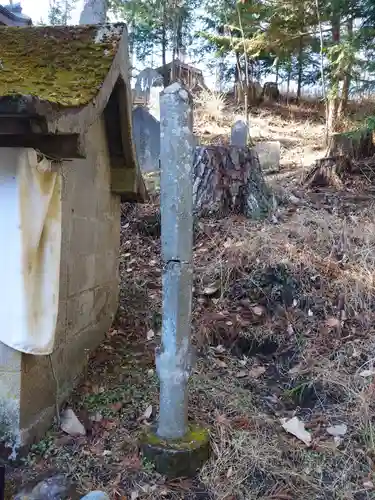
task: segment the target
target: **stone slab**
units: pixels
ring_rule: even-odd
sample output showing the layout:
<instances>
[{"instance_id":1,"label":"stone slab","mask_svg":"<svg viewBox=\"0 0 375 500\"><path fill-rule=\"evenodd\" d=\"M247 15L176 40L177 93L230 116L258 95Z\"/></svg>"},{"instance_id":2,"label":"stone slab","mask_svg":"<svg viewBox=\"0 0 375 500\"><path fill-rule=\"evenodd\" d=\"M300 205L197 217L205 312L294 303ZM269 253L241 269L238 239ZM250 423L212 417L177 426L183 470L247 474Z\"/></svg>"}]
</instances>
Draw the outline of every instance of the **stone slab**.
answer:
<instances>
[{"instance_id":1,"label":"stone slab","mask_svg":"<svg viewBox=\"0 0 375 500\"><path fill-rule=\"evenodd\" d=\"M159 170L160 152L160 122L155 117L150 114L146 108L142 107L138 107L134 109L132 118L133 124L133 136L138 162L143 173Z\"/></svg>"},{"instance_id":2,"label":"stone slab","mask_svg":"<svg viewBox=\"0 0 375 500\"><path fill-rule=\"evenodd\" d=\"M254 148L258 155L259 160L261 167L264 172L272 170L279 170L280 166L280 141L270 141L268 142L259 142L255 144Z\"/></svg>"}]
</instances>

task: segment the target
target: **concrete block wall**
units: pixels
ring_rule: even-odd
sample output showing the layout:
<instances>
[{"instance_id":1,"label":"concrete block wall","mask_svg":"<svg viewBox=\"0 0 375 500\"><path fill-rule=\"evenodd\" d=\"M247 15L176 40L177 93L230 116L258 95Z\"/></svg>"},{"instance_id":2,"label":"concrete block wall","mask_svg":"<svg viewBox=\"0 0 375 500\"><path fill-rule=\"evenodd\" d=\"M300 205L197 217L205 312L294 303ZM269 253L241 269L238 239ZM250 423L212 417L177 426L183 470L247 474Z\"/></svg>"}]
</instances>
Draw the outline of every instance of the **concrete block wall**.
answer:
<instances>
[{"instance_id":1,"label":"concrete block wall","mask_svg":"<svg viewBox=\"0 0 375 500\"><path fill-rule=\"evenodd\" d=\"M39 439L48 428L54 416L56 407L56 381L53 375L52 366L57 380L59 402L67 398L87 362L89 352L99 344L110 327L117 310L119 287L118 262L120 239L120 198L110 192L110 165L103 119L93 124L86 137L88 155L86 159L66 162L63 168L63 185L62 200L63 218L62 222L63 232L58 324L56 334L55 349L51 357L22 355L20 389L20 427L22 444L27 444L35 439Z\"/></svg>"}]
</instances>

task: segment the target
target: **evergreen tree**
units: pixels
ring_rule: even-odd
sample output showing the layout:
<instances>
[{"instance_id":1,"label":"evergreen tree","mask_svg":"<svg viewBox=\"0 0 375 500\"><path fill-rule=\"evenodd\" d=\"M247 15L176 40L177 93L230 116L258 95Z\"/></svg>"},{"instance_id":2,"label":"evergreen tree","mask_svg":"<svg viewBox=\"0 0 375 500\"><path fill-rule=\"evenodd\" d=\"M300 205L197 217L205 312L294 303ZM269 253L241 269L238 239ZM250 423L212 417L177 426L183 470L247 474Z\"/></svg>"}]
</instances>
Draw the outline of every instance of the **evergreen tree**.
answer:
<instances>
[{"instance_id":1,"label":"evergreen tree","mask_svg":"<svg viewBox=\"0 0 375 500\"><path fill-rule=\"evenodd\" d=\"M49 0L48 24L53 25L66 25L71 19L71 15L77 3L77 0Z\"/></svg>"}]
</instances>

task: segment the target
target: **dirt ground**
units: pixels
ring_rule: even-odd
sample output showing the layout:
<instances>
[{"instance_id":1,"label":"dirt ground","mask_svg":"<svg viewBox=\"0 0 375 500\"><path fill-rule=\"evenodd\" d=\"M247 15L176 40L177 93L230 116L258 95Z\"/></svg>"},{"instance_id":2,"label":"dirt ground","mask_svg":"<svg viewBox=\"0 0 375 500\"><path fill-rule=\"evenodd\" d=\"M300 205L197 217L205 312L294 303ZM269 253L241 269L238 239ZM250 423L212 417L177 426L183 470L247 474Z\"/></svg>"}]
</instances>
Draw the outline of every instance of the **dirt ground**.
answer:
<instances>
[{"instance_id":1,"label":"dirt ground","mask_svg":"<svg viewBox=\"0 0 375 500\"><path fill-rule=\"evenodd\" d=\"M158 383L154 368L154 351L160 341L161 309L160 221L158 204L123 206L121 257L121 303L116 323L90 361L87 372L69 403L89 431L86 438L71 438L54 427L44 440L33 448L17 475L37 475L47 470L56 470L71 475L82 493L95 488L106 490L113 499L331 500L369 500L375 498L375 438L374 399L375 233L374 188L362 178L352 179L340 190L306 191L300 184L302 172L315 158L323 155L324 126L319 113L289 108L279 111L262 109L252 113L253 137L281 140L282 146L281 173L266 179L276 192L288 195L268 220L254 222L238 216L220 220L203 219L197 224L194 245L194 268L193 335L198 357L190 383L190 418L210 429L213 456L195 479L169 481L155 473L151 464L139 459L137 437L157 417ZM195 122L200 135L210 141L224 141L229 132L230 118L210 122L206 116ZM284 430L281 419L296 417L305 425L311 441L308 445Z\"/></svg>"}]
</instances>

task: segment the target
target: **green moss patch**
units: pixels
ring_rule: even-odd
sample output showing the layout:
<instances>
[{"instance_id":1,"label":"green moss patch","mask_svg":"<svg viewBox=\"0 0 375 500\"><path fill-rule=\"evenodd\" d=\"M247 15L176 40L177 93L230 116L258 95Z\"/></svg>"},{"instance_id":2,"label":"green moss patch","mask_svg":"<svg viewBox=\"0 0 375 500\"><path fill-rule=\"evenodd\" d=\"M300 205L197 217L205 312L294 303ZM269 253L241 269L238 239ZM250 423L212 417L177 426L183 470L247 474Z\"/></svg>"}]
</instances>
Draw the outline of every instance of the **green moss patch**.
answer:
<instances>
[{"instance_id":1,"label":"green moss patch","mask_svg":"<svg viewBox=\"0 0 375 500\"><path fill-rule=\"evenodd\" d=\"M157 434L152 431L147 432L142 439L149 444L155 446L159 445L163 447L178 450L190 450L199 447L203 444L209 442L209 433L207 429L199 427L195 425L190 425L188 431L185 436L180 439L166 441L159 437Z\"/></svg>"},{"instance_id":2,"label":"green moss patch","mask_svg":"<svg viewBox=\"0 0 375 500\"><path fill-rule=\"evenodd\" d=\"M82 106L88 103L97 95L110 68L118 48L123 29L121 23L104 28L95 26L55 27L36 27L18 28L8 27L0 28L0 50L2 66L0 73L0 96L35 96L41 100L67 107L73 107ZM99 30L105 30L105 35L98 37Z\"/></svg>"}]
</instances>

